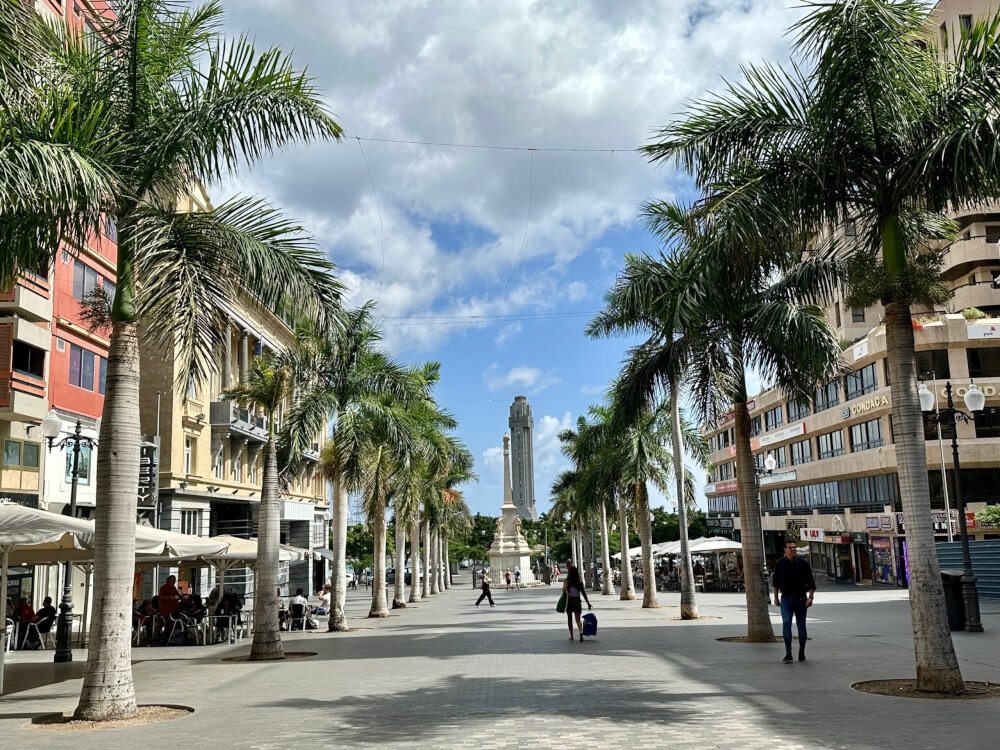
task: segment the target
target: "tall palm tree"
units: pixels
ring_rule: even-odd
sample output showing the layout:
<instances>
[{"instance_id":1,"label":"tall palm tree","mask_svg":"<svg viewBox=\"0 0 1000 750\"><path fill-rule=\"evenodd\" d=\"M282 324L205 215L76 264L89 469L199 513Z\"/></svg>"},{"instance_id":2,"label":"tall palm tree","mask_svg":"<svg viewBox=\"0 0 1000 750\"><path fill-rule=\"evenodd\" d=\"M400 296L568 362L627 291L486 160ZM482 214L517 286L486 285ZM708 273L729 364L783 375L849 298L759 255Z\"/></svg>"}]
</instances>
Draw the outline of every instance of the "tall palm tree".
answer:
<instances>
[{"instance_id":1,"label":"tall palm tree","mask_svg":"<svg viewBox=\"0 0 1000 750\"><path fill-rule=\"evenodd\" d=\"M959 690L963 682L950 637L931 523L927 467L917 389L910 307L915 304L939 304L947 294L938 281L939 255L920 251L927 238L946 236L949 228L938 212L969 206L1000 194L1000 161L996 134L1000 121L1000 21L989 17L966 30L945 49L913 42L927 33L928 7L918 0L843 0L815 4L795 28L797 60L788 72L769 65L746 69L746 82L694 106L690 116L662 130L660 141L646 148L652 159L678 159L692 170L699 185L710 191L705 203L715 211L751 204L772 214L761 226L780 226L784 221L804 230L851 220L858 225L849 305L866 305L883 300L902 506L907 525L911 610L918 684L925 690ZM741 224L748 249L757 246L757 229Z\"/></svg>"},{"instance_id":2,"label":"tall palm tree","mask_svg":"<svg viewBox=\"0 0 1000 750\"><path fill-rule=\"evenodd\" d=\"M246 36L223 42L217 33L222 11L217 1L198 7L178 7L164 0L115 0L112 18L89 19L98 30L81 34L43 21L24 3L0 2L0 44L11 45L0 51L2 81L0 171L20 178L12 186L38 186L45 215L32 206L33 197L12 200L0 219L0 242L4 247L0 285L63 248L61 241L83 222L95 226L101 213L118 227L117 286L110 312L111 330L97 484L102 501L96 515L97 550L95 564L93 637L76 718L106 720L133 716L137 708L131 676L129 611L134 548L130 541L134 525L139 464L139 321L145 335L177 345L182 372L204 377L222 343L223 302L247 291L270 309L298 309L319 319L332 319L341 288L328 272L332 266L309 243L289 235L290 226L259 202L241 198L204 213L179 213L174 200L196 180L211 182L289 143L341 136L341 129L325 110L308 76L295 70L287 57L275 48L258 54ZM20 71L28 70L37 95L10 96L10 89L26 82ZM60 164L80 167L80 177L70 182ZM66 155L47 162L60 145ZM67 196L73 200L51 200L52 193ZM88 215L82 220L73 215L82 208Z\"/></svg>"},{"instance_id":3,"label":"tall palm tree","mask_svg":"<svg viewBox=\"0 0 1000 750\"><path fill-rule=\"evenodd\" d=\"M752 272L736 268L737 262L723 245L707 244L703 247L679 251L669 258L630 257L627 261L629 275L641 275L651 290L648 298L676 308L688 347L696 353L688 375L693 402L703 422L717 422L725 405L732 404L735 416L735 450L748 616L748 640L768 643L773 637L768 608L757 479L750 444L746 369L756 370L766 382L775 382L788 393L802 398L812 394L816 385L840 372L838 339L817 307L806 303L832 291L843 268L820 254L800 262L801 253L789 249L769 265L761 265ZM655 334L632 352L616 389L623 414L641 413L657 401L658 387L668 387L677 363L677 343Z\"/></svg>"},{"instance_id":4,"label":"tall palm tree","mask_svg":"<svg viewBox=\"0 0 1000 750\"><path fill-rule=\"evenodd\" d=\"M254 359L248 371L246 382L228 389L221 394L223 399L230 400L251 411L262 410L267 418L268 437L265 449L257 532L258 552L255 576L254 611L254 626L250 657L250 661L282 659L284 655L279 628L277 595L280 540L279 472L275 416L292 391L291 370L270 352Z\"/></svg>"},{"instance_id":5,"label":"tall palm tree","mask_svg":"<svg viewBox=\"0 0 1000 750\"><path fill-rule=\"evenodd\" d=\"M632 351L632 357L642 357L655 350L663 367L663 381L669 403L674 478L676 485L680 549L681 618L696 620L699 616L696 601L694 574L689 550L687 489L685 483L683 434L688 434L687 449L703 466L708 461L707 443L689 426L684 425L679 404L680 385L690 370L696 354L691 345L691 338L684 338L683 320L676 307L681 291L664 286L655 266L640 258L629 256L626 260L626 268L607 295L605 309L588 325L587 334L594 337L640 333L651 337L644 347ZM669 203L648 203L643 210L647 225L657 235L676 242L681 248L697 247L700 241L691 214L678 205ZM670 278L687 283L691 281L676 274Z\"/></svg>"},{"instance_id":6,"label":"tall palm tree","mask_svg":"<svg viewBox=\"0 0 1000 750\"><path fill-rule=\"evenodd\" d=\"M347 588L346 565L347 528L350 514L348 493L361 489L361 464L368 441L365 432L371 426L381 424L387 429L392 428L397 415L389 406L393 400L404 398L408 392L410 375L406 369L378 348L380 334L373 322L373 302L343 314L343 325L322 343L322 351L316 371L324 386L315 389L316 397L326 402L331 416L328 438L320 461L333 487L332 539L333 549L331 614L328 627L330 631L345 631L349 629L344 607Z\"/></svg>"}]
</instances>

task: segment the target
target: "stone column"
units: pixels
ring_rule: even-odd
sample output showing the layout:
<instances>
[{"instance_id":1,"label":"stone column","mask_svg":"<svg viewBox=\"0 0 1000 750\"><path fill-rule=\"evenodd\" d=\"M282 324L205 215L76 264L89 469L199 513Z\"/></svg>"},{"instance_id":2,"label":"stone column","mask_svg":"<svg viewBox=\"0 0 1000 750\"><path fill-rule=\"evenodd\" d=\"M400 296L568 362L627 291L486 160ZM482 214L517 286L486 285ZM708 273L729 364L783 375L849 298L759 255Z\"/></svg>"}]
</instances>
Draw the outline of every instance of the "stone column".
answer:
<instances>
[{"instance_id":1,"label":"stone column","mask_svg":"<svg viewBox=\"0 0 1000 750\"><path fill-rule=\"evenodd\" d=\"M248 376L249 360L249 350L248 333L245 329L240 331L239 354L239 380L240 384L245 384Z\"/></svg>"}]
</instances>

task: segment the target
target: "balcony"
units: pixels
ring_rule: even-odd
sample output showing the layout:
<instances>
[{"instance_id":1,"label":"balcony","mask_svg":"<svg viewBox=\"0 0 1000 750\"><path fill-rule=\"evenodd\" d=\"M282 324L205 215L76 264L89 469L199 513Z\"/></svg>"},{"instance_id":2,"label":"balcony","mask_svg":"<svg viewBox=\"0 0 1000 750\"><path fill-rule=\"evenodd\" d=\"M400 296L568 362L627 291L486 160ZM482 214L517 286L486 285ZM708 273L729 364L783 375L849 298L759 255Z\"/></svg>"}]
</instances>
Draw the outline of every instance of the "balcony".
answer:
<instances>
[{"instance_id":1,"label":"balcony","mask_svg":"<svg viewBox=\"0 0 1000 750\"><path fill-rule=\"evenodd\" d=\"M318 463L320 459L320 444L314 441L308 449L304 449L301 454L303 460L313 463Z\"/></svg>"},{"instance_id":2,"label":"balcony","mask_svg":"<svg viewBox=\"0 0 1000 750\"><path fill-rule=\"evenodd\" d=\"M1000 305L1000 290L992 288L991 282L987 280L973 285L963 285L955 288L953 297L947 304L951 311L959 312L967 308L973 307L981 309L986 308L994 308Z\"/></svg>"},{"instance_id":3,"label":"balcony","mask_svg":"<svg viewBox=\"0 0 1000 750\"><path fill-rule=\"evenodd\" d=\"M965 277L979 268L986 265L997 266L1000 262L1000 245L996 242L987 242L986 237L981 235L966 240L961 239L952 243L944 255L942 271L943 278L947 280L953 280ZM990 274L981 272L980 277L985 276L987 281Z\"/></svg>"},{"instance_id":4,"label":"balcony","mask_svg":"<svg viewBox=\"0 0 1000 750\"><path fill-rule=\"evenodd\" d=\"M242 437L254 442L265 443L268 437L267 422L266 417L257 416L229 401L210 403L210 421L213 431L226 431L235 437Z\"/></svg>"},{"instance_id":5,"label":"balcony","mask_svg":"<svg viewBox=\"0 0 1000 750\"><path fill-rule=\"evenodd\" d=\"M5 420L32 421L40 421L47 414L45 380L19 371L0 371L0 419Z\"/></svg>"},{"instance_id":6,"label":"balcony","mask_svg":"<svg viewBox=\"0 0 1000 750\"><path fill-rule=\"evenodd\" d=\"M0 316L7 315L14 315L32 321L47 321L51 319L52 313L52 302L50 296L48 281L42 277L31 274L25 274L15 283L13 287L0 293Z\"/></svg>"}]
</instances>

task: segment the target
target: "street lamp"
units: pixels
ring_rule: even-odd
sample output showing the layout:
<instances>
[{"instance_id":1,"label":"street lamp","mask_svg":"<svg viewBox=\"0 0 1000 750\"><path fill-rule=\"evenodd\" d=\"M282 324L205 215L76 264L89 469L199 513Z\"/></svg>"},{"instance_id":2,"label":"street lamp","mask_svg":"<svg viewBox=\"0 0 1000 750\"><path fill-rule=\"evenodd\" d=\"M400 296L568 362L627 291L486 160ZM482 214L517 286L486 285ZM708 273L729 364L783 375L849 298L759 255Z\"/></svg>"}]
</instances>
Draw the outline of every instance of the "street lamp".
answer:
<instances>
[{"instance_id":1,"label":"street lamp","mask_svg":"<svg viewBox=\"0 0 1000 750\"><path fill-rule=\"evenodd\" d=\"M79 474L79 457L82 445L91 449L98 444L96 439L81 436L82 426L78 418L73 435L57 441L62 431L63 422L54 409L51 409L41 423L42 436L47 442L49 452L55 447L62 449L72 442L71 488L70 501L70 515L75 518L77 514L77 490ZM65 563L64 587L57 620L56 643L54 662L72 662L72 646L71 642L73 618L72 585L72 566L68 559ZM98 418L96 425L98 432L101 426Z\"/></svg>"},{"instance_id":2,"label":"street lamp","mask_svg":"<svg viewBox=\"0 0 1000 750\"><path fill-rule=\"evenodd\" d=\"M942 425L952 425L951 441L953 456L956 506L959 518L959 526L963 560L962 591L965 613L965 632L984 632L980 616L976 579L972 567L962 488L957 436L957 422L974 423L977 415L982 413L985 405L985 394L972 382L964 396L964 400L968 413L954 407L951 384L949 380L946 384L947 407L939 409L934 414L937 396L928 390L925 383L921 382L918 388L918 393L921 409L928 421Z\"/></svg>"},{"instance_id":3,"label":"street lamp","mask_svg":"<svg viewBox=\"0 0 1000 750\"><path fill-rule=\"evenodd\" d=\"M768 575L766 563L766 542L763 519L764 513L760 481L764 476L768 476L772 474L777 466L777 462L772 452L768 452L764 461L764 468L761 469L755 466L755 472L757 480L758 500L760 517L763 565L764 587L765 596L767 594L768 586Z\"/></svg>"}]
</instances>

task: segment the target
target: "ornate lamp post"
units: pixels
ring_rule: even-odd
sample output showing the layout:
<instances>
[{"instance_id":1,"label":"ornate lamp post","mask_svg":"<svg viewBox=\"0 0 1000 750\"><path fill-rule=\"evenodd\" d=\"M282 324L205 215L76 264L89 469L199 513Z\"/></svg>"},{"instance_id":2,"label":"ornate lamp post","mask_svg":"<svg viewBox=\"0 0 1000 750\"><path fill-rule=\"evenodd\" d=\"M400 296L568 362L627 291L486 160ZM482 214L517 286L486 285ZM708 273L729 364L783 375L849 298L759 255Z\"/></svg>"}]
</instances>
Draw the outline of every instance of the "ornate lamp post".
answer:
<instances>
[{"instance_id":1,"label":"ornate lamp post","mask_svg":"<svg viewBox=\"0 0 1000 750\"><path fill-rule=\"evenodd\" d=\"M82 427L80 420L77 420L73 435L57 440L62 431L63 421L53 408L42 421L41 426L42 435L46 439L49 452L54 447L62 449L71 443L72 447L70 515L75 518L77 514L77 490L79 474L79 459L81 447L92 448L98 444L96 439L81 436ZM56 644L54 662L72 662L72 626L73 622L72 581L72 564L66 560L65 567L63 596L59 606L59 613L57 619ZM96 424L99 431L100 418Z\"/></svg>"},{"instance_id":2,"label":"ornate lamp post","mask_svg":"<svg viewBox=\"0 0 1000 750\"><path fill-rule=\"evenodd\" d=\"M763 521L764 517L764 511L760 480L764 477L772 474L777 466L777 462L772 452L768 452L765 458L763 469L755 467L755 472L757 480L758 500L759 507L761 528L764 584L765 597L769 589L769 583L766 562L766 540Z\"/></svg>"},{"instance_id":3,"label":"ornate lamp post","mask_svg":"<svg viewBox=\"0 0 1000 750\"><path fill-rule=\"evenodd\" d=\"M983 632L983 627L981 623L976 580L972 567L962 488L956 426L958 421L973 423L978 415L982 413L985 405L985 394L972 382L963 398L969 413L954 408L952 386L949 380L946 385L947 407L939 409L935 414L930 413L935 410L937 395L928 390L925 383L921 382L918 389L921 408L928 422L952 426L951 444L953 456L956 506L959 517L959 526L963 560L962 593L965 612L965 632Z\"/></svg>"}]
</instances>

